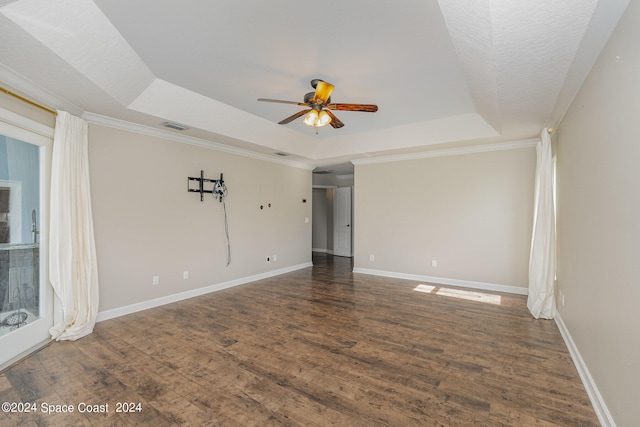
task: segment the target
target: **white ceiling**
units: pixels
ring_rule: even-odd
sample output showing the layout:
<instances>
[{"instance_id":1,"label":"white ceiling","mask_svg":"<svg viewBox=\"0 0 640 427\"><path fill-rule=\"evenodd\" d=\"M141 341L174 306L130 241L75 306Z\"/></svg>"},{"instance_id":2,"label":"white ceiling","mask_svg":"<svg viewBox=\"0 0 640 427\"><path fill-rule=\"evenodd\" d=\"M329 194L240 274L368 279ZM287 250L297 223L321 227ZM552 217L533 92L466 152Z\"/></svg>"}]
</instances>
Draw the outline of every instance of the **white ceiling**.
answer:
<instances>
[{"instance_id":1,"label":"white ceiling","mask_svg":"<svg viewBox=\"0 0 640 427\"><path fill-rule=\"evenodd\" d=\"M102 116L162 129L161 124L168 119L191 127L181 134L267 155L285 151L298 162L323 166L366 157L421 151L437 148L537 138L542 128L556 126L630 0L406 0L399 2L379 0L329 0L313 3L289 0L227 2L206 0L138 0L134 1L86 0L0 0L0 81L51 106L94 118ZM334 83L333 103L377 103L378 113L339 111L334 113L346 124L342 129L321 128L318 135L300 119L283 126L276 123L301 109L295 105L256 102L259 97L301 101L315 77Z\"/></svg>"}]
</instances>

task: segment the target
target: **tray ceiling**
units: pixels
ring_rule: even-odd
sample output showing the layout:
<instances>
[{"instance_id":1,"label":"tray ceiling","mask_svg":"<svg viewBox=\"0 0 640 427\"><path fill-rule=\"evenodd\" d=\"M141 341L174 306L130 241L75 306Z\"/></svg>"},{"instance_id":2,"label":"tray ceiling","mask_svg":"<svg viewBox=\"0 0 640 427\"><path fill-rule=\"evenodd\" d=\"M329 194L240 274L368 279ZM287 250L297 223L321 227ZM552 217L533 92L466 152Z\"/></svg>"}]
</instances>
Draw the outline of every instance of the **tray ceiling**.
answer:
<instances>
[{"instance_id":1,"label":"tray ceiling","mask_svg":"<svg viewBox=\"0 0 640 427\"><path fill-rule=\"evenodd\" d=\"M0 80L28 93L39 87L55 107L159 128L165 120L189 126L183 135L266 154L285 152L297 160L317 165L373 156L420 151L442 146L522 140L537 137L543 127L556 126L626 7L629 0L522 1L415 0L399 2L343 1L331 0L314 4L289 0L232 2L147 0L128 2L73 0L54 2L43 0L22 0L0 3ZM321 128L318 135L299 119L285 127L276 123L302 108L294 105L256 102L259 97L301 101L314 77L334 83L333 102L374 103L380 107L378 113L334 112L346 125L342 129Z\"/></svg>"}]
</instances>

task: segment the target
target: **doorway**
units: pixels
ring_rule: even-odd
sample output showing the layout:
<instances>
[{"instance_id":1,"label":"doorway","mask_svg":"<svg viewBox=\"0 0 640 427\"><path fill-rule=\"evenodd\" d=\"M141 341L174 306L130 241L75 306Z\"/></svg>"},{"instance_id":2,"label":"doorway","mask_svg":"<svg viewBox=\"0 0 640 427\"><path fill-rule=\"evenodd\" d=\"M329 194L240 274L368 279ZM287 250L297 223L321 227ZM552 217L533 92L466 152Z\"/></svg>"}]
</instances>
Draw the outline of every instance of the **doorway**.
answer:
<instances>
[{"instance_id":1,"label":"doorway","mask_svg":"<svg viewBox=\"0 0 640 427\"><path fill-rule=\"evenodd\" d=\"M334 255L346 257L352 257L352 187L337 187L334 193L334 214L333 218L334 224Z\"/></svg>"},{"instance_id":2,"label":"doorway","mask_svg":"<svg viewBox=\"0 0 640 427\"><path fill-rule=\"evenodd\" d=\"M49 330L53 324L53 291L48 281L47 260L47 240L45 232L48 215L48 197L53 129L47 128L48 136L43 136L43 125L35 124L38 133L28 130L30 120L23 119L21 128L4 121L0 110L0 184L2 199L0 203L0 228L4 227L2 233L6 237L0 245L0 369L50 340Z\"/></svg>"},{"instance_id":3,"label":"doorway","mask_svg":"<svg viewBox=\"0 0 640 427\"><path fill-rule=\"evenodd\" d=\"M333 230L333 200L335 187L327 186L326 187L314 186L312 192L312 252L323 253L333 255L333 241L334 237Z\"/></svg>"},{"instance_id":4,"label":"doorway","mask_svg":"<svg viewBox=\"0 0 640 427\"><path fill-rule=\"evenodd\" d=\"M312 240L312 252L348 257L353 257L352 244L353 229L352 216L352 187L323 186L317 185L313 187Z\"/></svg>"}]
</instances>

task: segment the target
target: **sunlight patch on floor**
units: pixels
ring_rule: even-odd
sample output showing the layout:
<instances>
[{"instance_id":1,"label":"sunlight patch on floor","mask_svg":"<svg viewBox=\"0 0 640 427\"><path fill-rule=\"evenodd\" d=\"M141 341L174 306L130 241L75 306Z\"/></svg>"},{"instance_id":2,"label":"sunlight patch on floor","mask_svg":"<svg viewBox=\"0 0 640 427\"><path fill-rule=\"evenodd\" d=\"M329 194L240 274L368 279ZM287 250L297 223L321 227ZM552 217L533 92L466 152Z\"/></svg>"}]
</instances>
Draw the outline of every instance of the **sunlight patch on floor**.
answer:
<instances>
[{"instance_id":1,"label":"sunlight patch on floor","mask_svg":"<svg viewBox=\"0 0 640 427\"><path fill-rule=\"evenodd\" d=\"M431 293L437 287L430 285L420 284L415 288L412 290L425 293Z\"/></svg>"},{"instance_id":2,"label":"sunlight patch on floor","mask_svg":"<svg viewBox=\"0 0 640 427\"><path fill-rule=\"evenodd\" d=\"M501 295L490 294L474 291L449 288L423 284L420 284L412 290L424 293L433 293L440 296L444 296L491 304L500 305L501 303Z\"/></svg>"}]
</instances>

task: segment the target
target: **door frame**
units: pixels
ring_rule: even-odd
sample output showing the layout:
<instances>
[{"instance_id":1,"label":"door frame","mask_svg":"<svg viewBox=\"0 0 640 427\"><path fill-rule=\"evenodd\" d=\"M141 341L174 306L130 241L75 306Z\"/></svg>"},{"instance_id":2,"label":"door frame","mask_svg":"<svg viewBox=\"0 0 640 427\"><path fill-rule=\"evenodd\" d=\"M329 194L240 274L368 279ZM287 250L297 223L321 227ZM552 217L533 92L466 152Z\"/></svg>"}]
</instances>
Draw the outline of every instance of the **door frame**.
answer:
<instances>
[{"instance_id":1,"label":"door frame","mask_svg":"<svg viewBox=\"0 0 640 427\"><path fill-rule=\"evenodd\" d=\"M38 221L39 233L39 283L40 287L39 314L38 319L0 338L0 371L12 364L42 347L51 341L49 330L54 324L55 308L54 293L49 281L48 264L48 236L50 183L54 129L50 127L0 107L0 134L15 139L38 146L39 150L39 156L40 192L39 196L40 212Z\"/></svg>"}]
</instances>

